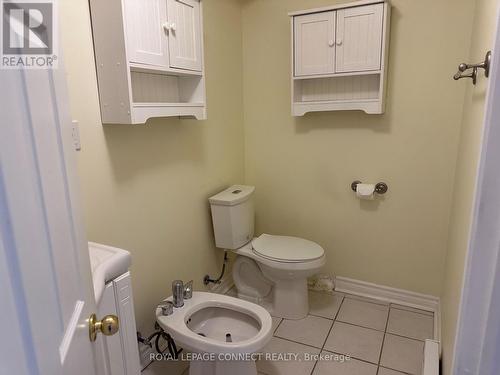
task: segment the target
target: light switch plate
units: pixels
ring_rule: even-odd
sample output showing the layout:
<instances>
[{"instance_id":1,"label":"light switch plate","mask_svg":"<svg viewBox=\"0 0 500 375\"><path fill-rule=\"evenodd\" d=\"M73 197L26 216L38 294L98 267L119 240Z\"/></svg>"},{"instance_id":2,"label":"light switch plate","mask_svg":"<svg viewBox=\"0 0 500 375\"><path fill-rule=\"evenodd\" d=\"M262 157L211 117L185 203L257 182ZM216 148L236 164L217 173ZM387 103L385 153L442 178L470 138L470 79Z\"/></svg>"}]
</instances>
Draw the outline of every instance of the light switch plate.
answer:
<instances>
[{"instance_id":1,"label":"light switch plate","mask_svg":"<svg viewBox=\"0 0 500 375\"><path fill-rule=\"evenodd\" d=\"M76 151L81 151L81 146L79 128L79 123L77 120L73 120L72 123L72 133L73 143Z\"/></svg>"}]
</instances>

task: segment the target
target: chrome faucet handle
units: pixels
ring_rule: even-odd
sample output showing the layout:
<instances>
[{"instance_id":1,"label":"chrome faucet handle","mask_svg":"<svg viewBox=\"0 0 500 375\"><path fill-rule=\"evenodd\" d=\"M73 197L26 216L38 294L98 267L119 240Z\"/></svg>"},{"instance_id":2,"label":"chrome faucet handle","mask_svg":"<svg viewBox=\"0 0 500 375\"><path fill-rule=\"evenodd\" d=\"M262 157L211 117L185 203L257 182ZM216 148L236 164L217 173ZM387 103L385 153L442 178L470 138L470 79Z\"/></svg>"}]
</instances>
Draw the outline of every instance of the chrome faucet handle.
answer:
<instances>
[{"instance_id":1,"label":"chrome faucet handle","mask_svg":"<svg viewBox=\"0 0 500 375\"><path fill-rule=\"evenodd\" d=\"M178 308L183 306L184 304L184 285L182 281L180 280L174 280L172 283L172 298L174 307Z\"/></svg>"},{"instance_id":2,"label":"chrome faucet handle","mask_svg":"<svg viewBox=\"0 0 500 375\"><path fill-rule=\"evenodd\" d=\"M168 316L172 314L173 314L173 308L174 306L172 302L170 301L165 301L165 302L159 305L158 308L160 308L163 316Z\"/></svg>"},{"instance_id":3,"label":"chrome faucet handle","mask_svg":"<svg viewBox=\"0 0 500 375\"><path fill-rule=\"evenodd\" d=\"M184 289L183 294L184 299L190 299L192 298L193 290L193 280L191 280L184 285Z\"/></svg>"}]
</instances>

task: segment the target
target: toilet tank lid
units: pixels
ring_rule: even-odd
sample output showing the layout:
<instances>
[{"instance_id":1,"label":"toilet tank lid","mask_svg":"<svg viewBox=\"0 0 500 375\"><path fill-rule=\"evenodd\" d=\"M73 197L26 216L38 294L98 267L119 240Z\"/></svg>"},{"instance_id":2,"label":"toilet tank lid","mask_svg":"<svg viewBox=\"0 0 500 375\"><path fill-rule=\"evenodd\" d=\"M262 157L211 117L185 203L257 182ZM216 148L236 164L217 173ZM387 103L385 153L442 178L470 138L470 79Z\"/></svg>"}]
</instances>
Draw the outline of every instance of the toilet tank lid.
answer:
<instances>
[{"instance_id":1,"label":"toilet tank lid","mask_svg":"<svg viewBox=\"0 0 500 375\"><path fill-rule=\"evenodd\" d=\"M324 255L324 249L316 243L308 240L296 237L263 234L252 241L252 247L256 252L265 257L279 261L290 262L300 262L311 261L320 258Z\"/></svg>"},{"instance_id":2,"label":"toilet tank lid","mask_svg":"<svg viewBox=\"0 0 500 375\"><path fill-rule=\"evenodd\" d=\"M209 198L210 204L215 205L220 205L233 206L248 200L256 188L252 186L238 185L234 185L221 192Z\"/></svg>"}]
</instances>

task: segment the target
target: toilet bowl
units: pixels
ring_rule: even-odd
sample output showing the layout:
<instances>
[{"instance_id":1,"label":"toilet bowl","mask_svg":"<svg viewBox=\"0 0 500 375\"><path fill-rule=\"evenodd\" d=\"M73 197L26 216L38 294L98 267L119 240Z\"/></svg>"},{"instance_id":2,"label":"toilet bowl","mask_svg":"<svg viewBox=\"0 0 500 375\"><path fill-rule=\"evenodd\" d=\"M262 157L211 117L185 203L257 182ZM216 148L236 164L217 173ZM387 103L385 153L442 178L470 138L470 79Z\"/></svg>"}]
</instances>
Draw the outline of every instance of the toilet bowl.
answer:
<instances>
[{"instance_id":1,"label":"toilet bowl","mask_svg":"<svg viewBox=\"0 0 500 375\"><path fill-rule=\"evenodd\" d=\"M235 185L209 198L216 244L218 248L231 250L239 255L233 266L233 279L240 298L263 305L275 316L290 319L301 319L307 316L309 308L308 301L307 278L317 273L325 263L325 252L321 246L311 241L296 237L264 234L254 239L254 213L253 194L255 190L254 186Z\"/></svg>"},{"instance_id":2,"label":"toilet bowl","mask_svg":"<svg viewBox=\"0 0 500 375\"><path fill-rule=\"evenodd\" d=\"M307 278L317 273L325 263L324 250L314 242L299 238L287 236L275 236L264 234L235 251L239 255L233 266L233 279L240 298L263 305L275 316L290 319L301 319L307 316L309 310L308 301Z\"/></svg>"},{"instance_id":3,"label":"toilet bowl","mask_svg":"<svg viewBox=\"0 0 500 375\"><path fill-rule=\"evenodd\" d=\"M164 330L171 335L176 342L188 352L201 354L199 356L193 355L190 364L190 375L227 375L231 374L246 375L256 375L257 372L253 354L260 351L269 341L272 336L272 319L267 310L253 303L228 296L204 292L193 292L192 298L184 301L184 306L180 308L174 308L173 314L164 317L160 308L156 310L157 321Z\"/></svg>"}]
</instances>

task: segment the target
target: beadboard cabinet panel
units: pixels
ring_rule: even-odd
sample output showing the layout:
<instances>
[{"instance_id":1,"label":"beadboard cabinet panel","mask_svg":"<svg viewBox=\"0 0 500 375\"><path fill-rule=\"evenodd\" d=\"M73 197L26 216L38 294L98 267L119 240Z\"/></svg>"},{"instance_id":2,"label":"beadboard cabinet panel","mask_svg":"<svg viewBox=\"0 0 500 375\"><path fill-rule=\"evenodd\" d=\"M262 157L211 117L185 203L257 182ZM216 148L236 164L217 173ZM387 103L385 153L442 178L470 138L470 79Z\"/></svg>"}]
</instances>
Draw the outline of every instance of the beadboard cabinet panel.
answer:
<instances>
[{"instance_id":1,"label":"beadboard cabinet panel","mask_svg":"<svg viewBox=\"0 0 500 375\"><path fill-rule=\"evenodd\" d=\"M163 25L167 20L167 2L164 0L124 0L126 26L127 44L130 62L149 65L154 65L167 68L169 63L166 30L163 29Z\"/></svg>"},{"instance_id":2,"label":"beadboard cabinet panel","mask_svg":"<svg viewBox=\"0 0 500 375\"><path fill-rule=\"evenodd\" d=\"M383 4L376 4L367 6L343 9L337 11L336 61L336 73L375 70L380 69L381 61L383 8Z\"/></svg>"},{"instance_id":3,"label":"beadboard cabinet panel","mask_svg":"<svg viewBox=\"0 0 500 375\"><path fill-rule=\"evenodd\" d=\"M200 11L200 3L195 0L168 0L168 10L170 26L169 37L169 43L170 63L171 67L198 71L202 70L201 26Z\"/></svg>"},{"instance_id":4,"label":"beadboard cabinet panel","mask_svg":"<svg viewBox=\"0 0 500 375\"><path fill-rule=\"evenodd\" d=\"M334 73L335 69L335 12L326 12L322 13L310 14L295 17L294 21L295 55L295 75L299 76Z\"/></svg>"}]
</instances>

